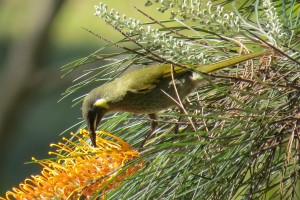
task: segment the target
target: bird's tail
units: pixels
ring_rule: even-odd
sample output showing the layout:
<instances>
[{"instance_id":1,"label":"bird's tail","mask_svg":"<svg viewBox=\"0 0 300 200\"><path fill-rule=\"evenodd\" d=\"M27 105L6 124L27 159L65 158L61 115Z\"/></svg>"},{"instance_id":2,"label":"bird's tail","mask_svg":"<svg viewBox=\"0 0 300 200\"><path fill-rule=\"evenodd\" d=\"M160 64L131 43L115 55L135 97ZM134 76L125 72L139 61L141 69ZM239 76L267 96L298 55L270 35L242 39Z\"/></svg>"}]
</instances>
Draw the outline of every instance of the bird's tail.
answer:
<instances>
[{"instance_id":1,"label":"bird's tail","mask_svg":"<svg viewBox=\"0 0 300 200\"><path fill-rule=\"evenodd\" d=\"M268 51L264 51L243 55L218 62L213 64L196 67L197 70L201 72L206 73L212 72L220 69L234 65L250 59L252 59L260 56L269 54L273 54L273 51L271 50L266 50Z\"/></svg>"}]
</instances>

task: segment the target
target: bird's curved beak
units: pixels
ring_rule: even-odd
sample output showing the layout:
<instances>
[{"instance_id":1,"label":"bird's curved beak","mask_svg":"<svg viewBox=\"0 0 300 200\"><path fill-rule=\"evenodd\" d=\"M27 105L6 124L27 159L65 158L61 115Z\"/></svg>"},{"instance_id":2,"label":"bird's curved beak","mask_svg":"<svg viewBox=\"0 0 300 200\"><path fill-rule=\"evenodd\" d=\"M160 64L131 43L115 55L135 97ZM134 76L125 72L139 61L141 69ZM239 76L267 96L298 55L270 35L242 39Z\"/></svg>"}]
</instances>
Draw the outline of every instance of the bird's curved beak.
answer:
<instances>
[{"instance_id":1,"label":"bird's curved beak","mask_svg":"<svg viewBox=\"0 0 300 200\"><path fill-rule=\"evenodd\" d=\"M87 122L87 127L89 131L91 141L93 146L95 147L97 146L96 143L96 131L99 124L103 116L98 114L93 115L95 116L89 116Z\"/></svg>"}]
</instances>

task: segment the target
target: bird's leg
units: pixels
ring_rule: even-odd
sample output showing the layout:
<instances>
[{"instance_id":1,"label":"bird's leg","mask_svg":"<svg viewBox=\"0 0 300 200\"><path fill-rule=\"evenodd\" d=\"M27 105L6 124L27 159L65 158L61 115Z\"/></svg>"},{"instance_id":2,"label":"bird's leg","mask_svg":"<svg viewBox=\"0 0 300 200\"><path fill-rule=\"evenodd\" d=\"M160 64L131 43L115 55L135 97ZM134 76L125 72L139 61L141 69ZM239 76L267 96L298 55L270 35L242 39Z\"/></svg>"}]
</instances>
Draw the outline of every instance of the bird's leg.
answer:
<instances>
[{"instance_id":1,"label":"bird's leg","mask_svg":"<svg viewBox=\"0 0 300 200\"><path fill-rule=\"evenodd\" d=\"M152 114L148 114L149 118L150 118L151 122L150 121L151 128L150 132L147 134L145 138L140 145L141 149L143 147L145 143L148 139L155 131L158 125L158 123L154 120L157 120L157 116L153 113Z\"/></svg>"},{"instance_id":2,"label":"bird's leg","mask_svg":"<svg viewBox=\"0 0 300 200\"><path fill-rule=\"evenodd\" d=\"M179 123L178 123L177 123L174 128L174 132L175 134L179 132ZM180 113L181 114L185 114L185 110L184 112L183 108L179 107ZM183 116L179 116L178 121L179 122L181 121L182 117Z\"/></svg>"}]
</instances>

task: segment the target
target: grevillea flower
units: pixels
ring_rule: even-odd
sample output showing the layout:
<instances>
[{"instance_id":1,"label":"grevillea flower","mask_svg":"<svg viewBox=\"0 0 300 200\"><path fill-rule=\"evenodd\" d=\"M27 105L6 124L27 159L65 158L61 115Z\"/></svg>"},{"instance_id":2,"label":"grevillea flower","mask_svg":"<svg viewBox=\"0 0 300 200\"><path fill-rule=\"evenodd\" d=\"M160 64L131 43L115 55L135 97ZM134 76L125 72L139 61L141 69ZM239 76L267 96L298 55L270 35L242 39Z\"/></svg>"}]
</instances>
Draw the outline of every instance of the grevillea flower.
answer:
<instances>
[{"instance_id":1,"label":"grevillea flower","mask_svg":"<svg viewBox=\"0 0 300 200\"><path fill-rule=\"evenodd\" d=\"M140 154L121 139L113 135L103 131L100 133L114 138L117 142L107 140L97 136L97 148L93 148L87 143L88 131L82 129L79 134L75 134L71 133L72 136L78 138L78 143L64 138L62 139L66 142L50 145L57 148L57 149L49 154L55 155L55 159L37 160L34 157L33 160L43 166L43 168L40 175L32 176L24 181L18 188L14 188L6 193L6 199L71 199L97 197L104 197L107 191L114 189L121 185L124 179L129 177L135 173L144 166L143 161L136 161Z\"/></svg>"}]
</instances>

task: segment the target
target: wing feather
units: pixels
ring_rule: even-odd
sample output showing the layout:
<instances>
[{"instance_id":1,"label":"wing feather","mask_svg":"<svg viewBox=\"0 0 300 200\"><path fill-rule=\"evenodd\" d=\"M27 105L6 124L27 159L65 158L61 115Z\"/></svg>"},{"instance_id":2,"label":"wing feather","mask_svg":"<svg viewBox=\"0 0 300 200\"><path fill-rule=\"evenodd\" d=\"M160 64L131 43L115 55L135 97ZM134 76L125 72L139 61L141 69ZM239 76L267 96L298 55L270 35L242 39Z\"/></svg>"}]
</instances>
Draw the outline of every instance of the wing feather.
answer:
<instances>
[{"instance_id":1,"label":"wing feather","mask_svg":"<svg viewBox=\"0 0 300 200\"><path fill-rule=\"evenodd\" d=\"M146 93L156 88L162 81L171 80L171 68L169 64L163 64L163 65L144 67L146 68L139 69L135 71L120 77L122 80L122 84L125 84L127 89L128 89L128 92L137 93ZM178 74L186 72L187 70L180 67L175 67L174 69L174 73Z\"/></svg>"}]
</instances>

